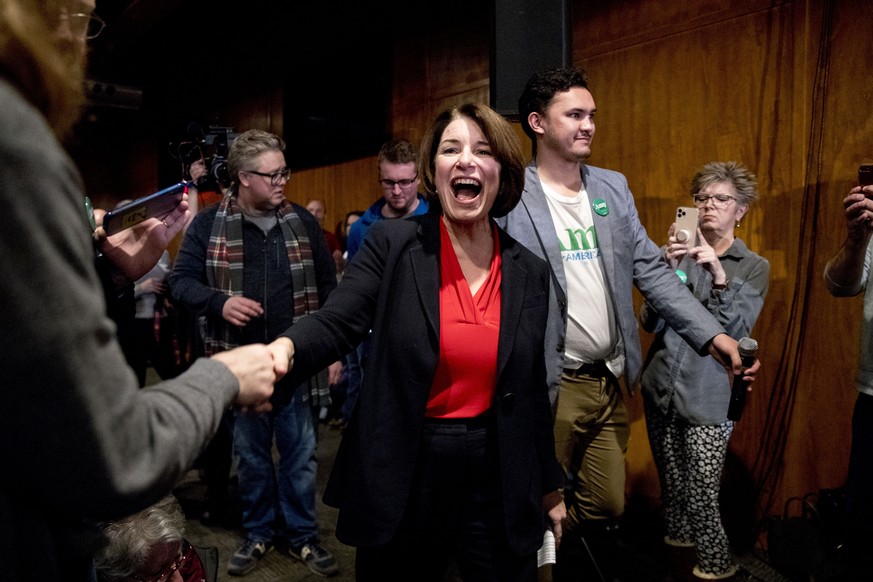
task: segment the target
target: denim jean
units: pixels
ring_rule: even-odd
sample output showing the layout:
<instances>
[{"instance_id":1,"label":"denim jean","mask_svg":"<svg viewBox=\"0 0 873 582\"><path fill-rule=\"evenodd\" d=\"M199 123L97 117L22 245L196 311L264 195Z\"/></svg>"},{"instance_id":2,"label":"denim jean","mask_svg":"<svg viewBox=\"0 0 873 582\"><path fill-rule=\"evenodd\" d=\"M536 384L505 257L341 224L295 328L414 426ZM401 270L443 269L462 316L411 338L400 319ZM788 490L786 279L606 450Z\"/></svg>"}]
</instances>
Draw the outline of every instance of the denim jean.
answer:
<instances>
[{"instance_id":1,"label":"denim jean","mask_svg":"<svg viewBox=\"0 0 873 582\"><path fill-rule=\"evenodd\" d=\"M316 442L311 413L302 388L296 391L291 402L268 413L237 413L234 429L234 455L237 462L240 492L243 514L242 524L248 538L257 542L272 541L277 534L284 536L290 545L295 547L318 539L318 525L316 519L315 495L317 467ZM277 531L279 515L284 519L286 530L282 532ZM276 466L273 460L273 444L274 436L279 458Z\"/></svg>"}]
</instances>

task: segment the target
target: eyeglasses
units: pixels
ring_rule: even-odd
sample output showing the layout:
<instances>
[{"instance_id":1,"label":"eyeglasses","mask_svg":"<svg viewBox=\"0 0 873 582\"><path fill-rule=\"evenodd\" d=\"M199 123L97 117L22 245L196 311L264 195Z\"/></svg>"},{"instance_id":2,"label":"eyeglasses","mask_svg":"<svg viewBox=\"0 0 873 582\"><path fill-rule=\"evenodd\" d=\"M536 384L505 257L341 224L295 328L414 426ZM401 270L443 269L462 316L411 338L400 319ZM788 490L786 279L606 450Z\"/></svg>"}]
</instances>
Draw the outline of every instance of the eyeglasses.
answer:
<instances>
[{"instance_id":1,"label":"eyeglasses","mask_svg":"<svg viewBox=\"0 0 873 582\"><path fill-rule=\"evenodd\" d=\"M69 13L61 12L61 19L66 21L72 33L76 35L85 35L87 39L93 39L97 37L107 25L97 14L79 13Z\"/></svg>"},{"instance_id":2,"label":"eyeglasses","mask_svg":"<svg viewBox=\"0 0 873 582\"><path fill-rule=\"evenodd\" d=\"M417 173L412 179L406 179L398 180L380 179L379 181L383 188L387 190L393 190L395 186L399 185L403 189L409 188L417 179Z\"/></svg>"},{"instance_id":3,"label":"eyeglasses","mask_svg":"<svg viewBox=\"0 0 873 582\"><path fill-rule=\"evenodd\" d=\"M244 170L244 172L270 178L270 182L272 186L278 186L282 180L288 180L290 176L291 170L287 168L273 173L265 173L256 171L248 170Z\"/></svg>"},{"instance_id":4,"label":"eyeglasses","mask_svg":"<svg viewBox=\"0 0 873 582\"><path fill-rule=\"evenodd\" d=\"M138 576L133 578L136 582L167 582L179 569L183 567L185 563L192 559L194 551L193 547L187 541L183 541L175 560L167 570L154 577L144 578Z\"/></svg>"},{"instance_id":5,"label":"eyeglasses","mask_svg":"<svg viewBox=\"0 0 873 582\"><path fill-rule=\"evenodd\" d=\"M726 208L730 202L737 200L734 196L723 194L715 194L711 195L707 194L693 194L692 198L694 205L699 208L704 206L711 200L713 201L713 205L717 208Z\"/></svg>"}]
</instances>

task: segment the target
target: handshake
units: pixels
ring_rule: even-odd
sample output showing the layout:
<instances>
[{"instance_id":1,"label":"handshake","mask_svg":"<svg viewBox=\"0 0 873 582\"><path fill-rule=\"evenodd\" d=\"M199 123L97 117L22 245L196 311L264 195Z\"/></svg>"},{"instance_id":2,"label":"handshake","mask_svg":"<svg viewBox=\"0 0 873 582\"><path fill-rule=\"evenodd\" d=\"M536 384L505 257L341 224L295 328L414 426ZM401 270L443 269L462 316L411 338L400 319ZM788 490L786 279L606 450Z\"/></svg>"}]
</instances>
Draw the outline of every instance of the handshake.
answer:
<instances>
[{"instance_id":1,"label":"handshake","mask_svg":"<svg viewBox=\"0 0 873 582\"><path fill-rule=\"evenodd\" d=\"M251 344L215 354L212 358L228 367L238 381L240 389L235 401L236 406L245 411L264 412L271 410L272 406L270 401L274 388L274 384L288 372L292 363L294 350L292 342L286 338L280 338L269 344Z\"/></svg>"}]
</instances>

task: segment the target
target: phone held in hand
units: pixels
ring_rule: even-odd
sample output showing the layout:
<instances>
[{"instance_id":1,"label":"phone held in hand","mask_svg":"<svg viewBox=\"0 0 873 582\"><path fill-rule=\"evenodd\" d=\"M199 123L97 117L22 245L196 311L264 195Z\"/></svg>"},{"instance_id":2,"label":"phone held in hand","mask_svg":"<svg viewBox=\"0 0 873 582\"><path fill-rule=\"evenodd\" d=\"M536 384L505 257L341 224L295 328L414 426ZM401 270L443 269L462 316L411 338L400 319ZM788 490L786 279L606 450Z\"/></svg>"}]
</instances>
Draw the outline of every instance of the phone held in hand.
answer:
<instances>
[{"instance_id":1,"label":"phone held in hand","mask_svg":"<svg viewBox=\"0 0 873 582\"><path fill-rule=\"evenodd\" d=\"M125 229L130 228L150 218L161 218L175 209L181 202L184 194L188 189L189 183L184 181L147 196L135 200L125 205L107 212L103 220L103 227L107 235L110 236Z\"/></svg>"},{"instance_id":2,"label":"phone held in hand","mask_svg":"<svg viewBox=\"0 0 873 582\"><path fill-rule=\"evenodd\" d=\"M696 245L696 238L698 226L698 208L694 207L678 207L676 211L676 217L675 221L676 227L674 234L678 242L686 243L690 249Z\"/></svg>"},{"instance_id":3,"label":"phone held in hand","mask_svg":"<svg viewBox=\"0 0 873 582\"><path fill-rule=\"evenodd\" d=\"M873 164L863 164L859 166L858 175L858 182L860 186L864 186L873 184Z\"/></svg>"}]
</instances>

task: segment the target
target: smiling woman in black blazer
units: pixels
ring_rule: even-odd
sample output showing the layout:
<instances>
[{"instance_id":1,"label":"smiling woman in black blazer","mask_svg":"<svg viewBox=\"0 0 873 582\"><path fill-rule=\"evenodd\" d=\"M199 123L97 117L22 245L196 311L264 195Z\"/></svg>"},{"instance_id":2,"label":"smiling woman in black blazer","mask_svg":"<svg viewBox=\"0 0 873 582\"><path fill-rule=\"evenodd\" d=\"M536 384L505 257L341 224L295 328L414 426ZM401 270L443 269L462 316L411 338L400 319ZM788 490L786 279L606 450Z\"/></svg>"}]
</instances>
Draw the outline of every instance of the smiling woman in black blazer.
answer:
<instances>
[{"instance_id":1,"label":"smiling woman in black blazer","mask_svg":"<svg viewBox=\"0 0 873 582\"><path fill-rule=\"evenodd\" d=\"M429 215L378 223L371 228L361 250L322 309L299 321L272 345L280 374L288 361L291 376L309 376L353 349L371 328L373 336L359 401L345 431L325 494L325 502L340 509L336 536L341 542L357 547L356 572L357 580L441 580L453 559L465 580L536 580L536 554L548 526L559 540L565 512L560 492L562 477L555 455L542 346L547 314L549 274L546 264L497 227L492 218L507 214L519 200L524 182L521 146L509 123L485 105L468 104L442 112L423 139L419 169L423 185L433 204Z\"/></svg>"}]
</instances>

